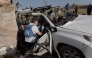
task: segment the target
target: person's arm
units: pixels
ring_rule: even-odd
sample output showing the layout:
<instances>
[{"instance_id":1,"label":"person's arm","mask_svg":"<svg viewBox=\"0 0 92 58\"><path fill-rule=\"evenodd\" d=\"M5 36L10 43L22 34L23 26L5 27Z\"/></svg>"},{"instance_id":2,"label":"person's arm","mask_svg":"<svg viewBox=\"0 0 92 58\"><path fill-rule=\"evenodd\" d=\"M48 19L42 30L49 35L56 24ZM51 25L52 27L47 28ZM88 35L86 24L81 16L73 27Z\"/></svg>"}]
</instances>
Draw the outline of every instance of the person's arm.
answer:
<instances>
[{"instance_id":1,"label":"person's arm","mask_svg":"<svg viewBox=\"0 0 92 58\"><path fill-rule=\"evenodd\" d=\"M42 35L42 32L39 31L37 34L40 36Z\"/></svg>"},{"instance_id":2,"label":"person's arm","mask_svg":"<svg viewBox=\"0 0 92 58\"><path fill-rule=\"evenodd\" d=\"M42 32L40 32L37 26L34 26L33 28L34 32L36 32L39 36L42 35Z\"/></svg>"}]
</instances>

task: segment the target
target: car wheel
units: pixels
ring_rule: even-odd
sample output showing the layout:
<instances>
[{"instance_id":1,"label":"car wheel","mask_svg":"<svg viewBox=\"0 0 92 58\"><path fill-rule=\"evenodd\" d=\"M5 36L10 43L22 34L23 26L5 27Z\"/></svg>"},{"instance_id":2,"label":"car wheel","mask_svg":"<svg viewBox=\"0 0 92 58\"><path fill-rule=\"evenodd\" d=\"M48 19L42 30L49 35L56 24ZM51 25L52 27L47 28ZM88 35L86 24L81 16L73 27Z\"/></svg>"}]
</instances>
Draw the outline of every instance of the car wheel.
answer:
<instances>
[{"instance_id":1,"label":"car wheel","mask_svg":"<svg viewBox=\"0 0 92 58\"><path fill-rule=\"evenodd\" d=\"M61 58L85 58L81 52L77 49L71 46L67 46L69 45L61 47L59 51Z\"/></svg>"}]
</instances>

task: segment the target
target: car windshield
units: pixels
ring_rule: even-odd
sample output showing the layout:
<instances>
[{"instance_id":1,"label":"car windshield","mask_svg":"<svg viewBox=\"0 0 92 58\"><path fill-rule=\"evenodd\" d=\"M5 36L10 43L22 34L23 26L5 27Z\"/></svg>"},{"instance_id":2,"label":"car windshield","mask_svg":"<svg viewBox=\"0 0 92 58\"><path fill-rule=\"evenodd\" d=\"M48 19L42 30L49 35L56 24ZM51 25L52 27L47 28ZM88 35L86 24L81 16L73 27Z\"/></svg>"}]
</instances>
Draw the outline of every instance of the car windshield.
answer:
<instances>
[{"instance_id":1,"label":"car windshield","mask_svg":"<svg viewBox=\"0 0 92 58\"><path fill-rule=\"evenodd\" d=\"M62 12L64 12L64 16L58 17L58 22L54 23L55 26L60 26L65 24L70 21L72 21L77 17L79 16L71 11L69 11L62 9Z\"/></svg>"}]
</instances>

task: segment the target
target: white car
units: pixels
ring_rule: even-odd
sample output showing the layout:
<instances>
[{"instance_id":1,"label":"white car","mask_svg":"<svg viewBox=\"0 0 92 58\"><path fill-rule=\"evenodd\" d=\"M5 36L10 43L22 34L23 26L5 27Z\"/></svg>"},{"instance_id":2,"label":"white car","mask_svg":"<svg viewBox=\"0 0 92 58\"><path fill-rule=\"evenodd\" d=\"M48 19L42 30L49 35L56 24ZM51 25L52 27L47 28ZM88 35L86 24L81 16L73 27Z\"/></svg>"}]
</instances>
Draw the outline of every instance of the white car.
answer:
<instances>
[{"instance_id":1,"label":"white car","mask_svg":"<svg viewBox=\"0 0 92 58\"><path fill-rule=\"evenodd\" d=\"M66 18L69 18L67 19L66 20L62 18L63 19L59 22L55 24L52 23L44 14L40 13L32 13L33 16L41 16L43 20L43 22L44 20L46 24L45 27L48 27L51 31L52 32L53 44L54 49L57 53L59 57L60 58L92 58L92 29L91 31L92 25L92 16L84 15L74 15L70 13L69 12L70 16Z\"/></svg>"}]
</instances>

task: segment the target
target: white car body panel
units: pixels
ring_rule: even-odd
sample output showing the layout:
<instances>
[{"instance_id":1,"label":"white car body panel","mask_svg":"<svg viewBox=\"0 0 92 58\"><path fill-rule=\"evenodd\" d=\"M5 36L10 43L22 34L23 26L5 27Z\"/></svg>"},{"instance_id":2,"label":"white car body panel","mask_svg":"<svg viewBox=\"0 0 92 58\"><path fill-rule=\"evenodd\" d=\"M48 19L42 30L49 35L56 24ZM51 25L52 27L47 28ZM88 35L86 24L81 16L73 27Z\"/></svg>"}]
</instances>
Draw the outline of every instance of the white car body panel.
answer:
<instances>
[{"instance_id":1,"label":"white car body panel","mask_svg":"<svg viewBox=\"0 0 92 58\"><path fill-rule=\"evenodd\" d=\"M78 31L87 33L92 34L92 29L91 31L92 27L92 16L84 15L79 15L77 18L72 21L70 21L64 25L62 27L74 30L77 30Z\"/></svg>"},{"instance_id":2,"label":"white car body panel","mask_svg":"<svg viewBox=\"0 0 92 58\"><path fill-rule=\"evenodd\" d=\"M92 43L91 45L86 47L82 49L81 50L85 56L85 58L92 58Z\"/></svg>"},{"instance_id":3,"label":"white car body panel","mask_svg":"<svg viewBox=\"0 0 92 58\"><path fill-rule=\"evenodd\" d=\"M53 44L58 45L55 43L63 43L71 45L80 49L85 47L91 44L92 43L84 39L83 35L84 34L76 31L60 28L58 26L57 31L57 32L52 34L53 38L53 40L56 42Z\"/></svg>"}]
</instances>

